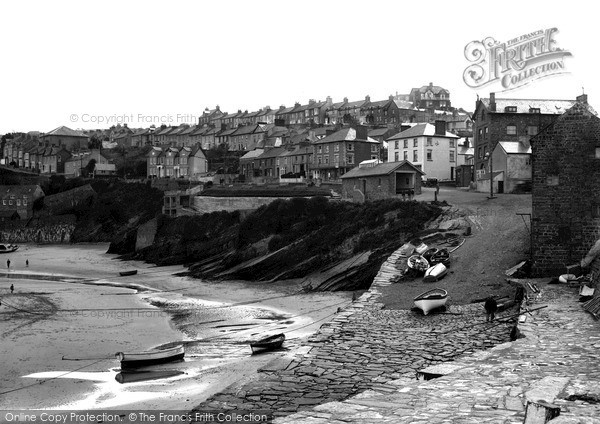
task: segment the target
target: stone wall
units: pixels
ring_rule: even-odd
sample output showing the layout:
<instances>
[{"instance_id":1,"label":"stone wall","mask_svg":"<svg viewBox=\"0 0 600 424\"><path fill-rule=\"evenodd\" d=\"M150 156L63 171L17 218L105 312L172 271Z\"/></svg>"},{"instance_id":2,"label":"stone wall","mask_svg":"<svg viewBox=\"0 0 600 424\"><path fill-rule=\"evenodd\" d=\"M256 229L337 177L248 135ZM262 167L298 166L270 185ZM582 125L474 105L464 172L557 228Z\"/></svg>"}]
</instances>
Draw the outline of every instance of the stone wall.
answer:
<instances>
[{"instance_id":1,"label":"stone wall","mask_svg":"<svg viewBox=\"0 0 600 424\"><path fill-rule=\"evenodd\" d=\"M532 140L533 176L532 205L532 243L533 271L539 275L546 275L562 273L566 266L575 264L585 257L591 247L600 237L600 159L598 152L600 145L600 119L592 114L583 103L577 103L574 107L564 114L552 125Z\"/></svg>"},{"instance_id":2,"label":"stone wall","mask_svg":"<svg viewBox=\"0 0 600 424\"><path fill-rule=\"evenodd\" d=\"M55 224L51 225L28 227L23 227L5 228L0 231L0 242L9 243L28 243L51 244L70 243L73 232L75 228L75 224Z\"/></svg>"},{"instance_id":3,"label":"stone wall","mask_svg":"<svg viewBox=\"0 0 600 424\"><path fill-rule=\"evenodd\" d=\"M222 211L226 211L231 212L239 210L242 211L255 210L264 205L267 205L278 199L282 199L289 200L289 198L267 197L219 197L197 196L193 198L193 208L201 213L208 213Z\"/></svg>"}]
</instances>

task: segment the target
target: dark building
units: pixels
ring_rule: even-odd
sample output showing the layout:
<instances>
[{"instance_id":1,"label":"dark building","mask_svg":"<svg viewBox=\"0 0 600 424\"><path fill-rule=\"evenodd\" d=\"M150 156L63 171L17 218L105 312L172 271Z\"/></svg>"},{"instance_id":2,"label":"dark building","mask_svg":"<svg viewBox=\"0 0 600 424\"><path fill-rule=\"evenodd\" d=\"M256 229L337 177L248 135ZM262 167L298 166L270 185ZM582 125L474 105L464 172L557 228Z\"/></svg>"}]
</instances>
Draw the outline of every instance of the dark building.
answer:
<instances>
[{"instance_id":1,"label":"dark building","mask_svg":"<svg viewBox=\"0 0 600 424\"><path fill-rule=\"evenodd\" d=\"M548 100L526 99L504 99L496 98L495 93L490 93L490 97L478 99L473 117L474 157L474 162L477 179L484 177L489 168L489 157L499 141L510 141L521 142L525 147L529 147L529 139L536 134L543 128L551 123L574 104L576 100Z\"/></svg>"},{"instance_id":2,"label":"dark building","mask_svg":"<svg viewBox=\"0 0 600 424\"><path fill-rule=\"evenodd\" d=\"M577 264L583 259L600 236L600 119L591 112L587 103L587 96L578 96L578 102L537 135L531 139L533 173L532 204L532 255L534 272L539 275L556 275L564 272L566 266Z\"/></svg>"},{"instance_id":3,"label":"dark building","mask_svg":"<svg viewBox=\"0 0 600 424\"><path fill-rule=\"evenodd\" d=\"M449 91L439 86L434 86L432 82L427 86L423 86L419 88L413 88L409 96L409 99L416 108L426 109L449 110L451 109L450 95Z\"/></svg>"}]
</instances>

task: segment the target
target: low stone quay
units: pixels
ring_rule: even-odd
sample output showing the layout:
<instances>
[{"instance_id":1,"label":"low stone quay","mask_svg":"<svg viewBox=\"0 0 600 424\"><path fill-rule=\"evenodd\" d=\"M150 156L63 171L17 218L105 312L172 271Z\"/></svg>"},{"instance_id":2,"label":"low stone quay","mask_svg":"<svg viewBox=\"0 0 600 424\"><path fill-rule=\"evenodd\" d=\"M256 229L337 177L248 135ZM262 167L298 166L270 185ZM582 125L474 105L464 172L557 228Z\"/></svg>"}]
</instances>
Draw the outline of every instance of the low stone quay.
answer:
<instances>
[{"instance_id":1,"label":"low stone quay","mask_svg":"<svg viewBox=\"0 0 600 424\"><path fill-rule=\"evenodd\" d=\"M311 338L303 352L292 358L277 357L263 369L259 379L241 387L235 386L212 397L197 407L197 411L266 411L279 418L302 410L305 414L292 418L311 422L322 417L322 422L335 419L335 412L319 412L313 407L333 401L333 405L358 393L374 391L379 394L393 396L399 389L400 382L416 382L417 371L428 366L445 363L466 355L502 344L509 341L512 323L486 323L482 304L460 305L449 305L446 312L424 316L419 312L404 310L385 310L379 300L381 296L380 288L390 284L400 275L402 259L397 250L382 266L370 290L349 306L340 311ZM356 422L364 422L360 415L365 407L356 409ZM505 311L498 316L509 315L512 311ZM281 422L294 422L291 418Z\"/></svg>"},{"instance_id":2,"label":"low stone quay","mask_svg":"<svg viewBox=\"0 0 600 424\"><path fill-rule=\"evenodd\" d=\"M600 324L584 311L578 301L577 288L537 283L542 292L537 294L534 304L548 306L526 316L526 322L518 324L523 337L514 342L501 344L489 350L463 356L452 362L448 373L442 377L426 381L400 379L386 382L385 390L375 387L343 401L330 402L274 421L281 424L300 423L322 424L329 423L524 423L527 402L544 401L560 408L560 415L549 422L555 424L600 423L600 362L597 355L600 350Z\"/></svg>"}]
</instances>

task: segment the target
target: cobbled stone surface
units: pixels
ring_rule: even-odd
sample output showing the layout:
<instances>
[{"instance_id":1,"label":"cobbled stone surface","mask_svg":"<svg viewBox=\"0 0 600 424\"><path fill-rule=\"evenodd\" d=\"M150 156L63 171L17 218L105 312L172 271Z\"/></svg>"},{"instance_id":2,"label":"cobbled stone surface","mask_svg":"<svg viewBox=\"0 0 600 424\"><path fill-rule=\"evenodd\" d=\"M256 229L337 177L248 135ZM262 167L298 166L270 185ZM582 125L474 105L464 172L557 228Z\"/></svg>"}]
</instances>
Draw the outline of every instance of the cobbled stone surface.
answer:
<instances>
[{"instance_id":1,"label":"cobbled stone surface","mask_svg":"<svg viewBox=\"0 0 600 424\"><path fill-rule=\"evenodd\" d=\"M385 310L378 300L381 296L380 288L390 284L401 273L395 265L402 259L396 251L383 265L370 290L324 325L308 340L309 352L297 356L284 370L262 373L261 378L242 387L233 387L228 391L215 395L195 408L204 411L243 410L269 411L276 417L283 417L303 410L303 415L280 418L281 422L337 422L338 418L331 408L341 405L339 419L363 422L388 420L394 422L414 410L413 419L429 422L427 410L448 411L448 404L456 404L452 393L461 391L456 388L429 404L421 399L420 392L402 392L404 385L410 382L417 385L416 372L422 368L451 361L508 342L512 326L508 323L485 323L485 315L481 304L467 305L449 305L446 312L424 316L419 312L404 310ZM484 415L492 408L498 408L499 400L486 393L487 387L482 388L463 382L463 386L474 393L469 397L474 403L465 403L459 413ZM353 402L366 394L373 393L374 403L362 404ZM515 311L510 310L499 314L498 319Z\"/></svg>"},{"instance_id":2,"label":"cobbled stone surface","mask_svg":"<svg viewBox=\"0 0 600 424\"><path fill-rule=\"evenodd\" d=\"M307 411L303 411L274 421L279 424L310 423L520 423L524 421L527 401L545 400L561 407L561 415L550 422L559 424L574 423L600 424L600 362L598 355L600 344L600 324L583 311L575 288L537 284L542 289L531 308L547 304L547 308L534 311L519 327L524 337L512 343L500 344L489 350L463 356L452 362L454 370L441 378L425 381L403 379L386 383L395 387L393 392L381 391L376 387L340 402L325 403Z\"/></svg>"}]
</instances>

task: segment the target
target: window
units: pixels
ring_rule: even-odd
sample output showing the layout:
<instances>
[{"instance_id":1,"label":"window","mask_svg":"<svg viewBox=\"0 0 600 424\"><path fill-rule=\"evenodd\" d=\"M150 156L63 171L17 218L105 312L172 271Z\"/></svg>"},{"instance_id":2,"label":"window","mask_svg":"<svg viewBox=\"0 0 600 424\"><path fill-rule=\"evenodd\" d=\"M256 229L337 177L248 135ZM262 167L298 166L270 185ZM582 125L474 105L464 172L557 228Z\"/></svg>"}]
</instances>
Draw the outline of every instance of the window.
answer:
<instances>
[{"instance_id":1,"label":"window","mask_svg":"<svg viewBox=\"0 0 600 424\"><path fill-rule=\"evenodd\" d=\"M325 156L324 157L324 164L329 164L329 156L327 155Z\"/></svg>"},{"instance_id":2,"label":"window","mask_svg":"<svg viewBox=\"0 0 600 424\"><path fill-rule=\"evenodd\" d=\"M404 140L404 148L408 148L408 140Z\"/></svg>"},{"instance_id":3,"label":"window","mask_svg":"<svg viewBox=\"0 0 600 424\"><path fill-rule=\"evenodd\" d=\"M7 200L3 199L3 205L6 205L6 201Z\"/></svg>"},{"instance_id":4,"label":"window","mask_svg":"<svg viewBox=\"0 0 600 424\"><path fill-rule=\"evenodd\" d=\"M426 145L428 146L432 146L433 145L433 141L432 137L427 137L427 141Z\"/></svg>"},{"instance_id":5,"label":"window","mask_svg":"<svg viewBox=\"0 0 600 424\"><path fill-rule=\"evenodd\" d=\"M23 205L26 206L27 204L27 200L25 197L23 200Z\"/></svg>"},{"instance_id":6,"label":"window","mask_svg":"<svg viewBox=\"0 0 600 424\"><path fill-rule=\"evenodd\" d=\"M319 153L322 153L322 147L320 144L317 149L318 154Z\"/></svg>"},{"instance_id":7,"label":"window","mask_svg":"<svg viewBox=\"0 0 600 424\"><path fill-rule=\"evenodd\" d=\"M325 153L329 153L329 145L326 145L325 148Z\"/></svg>"},{"instance_id":8,"label":"window","mask_svg":"<svg viewBox=\"0 0 600 424\"><path fill-rule=\"evenodd\" d=\"M506 134L509 135L516 135L517 133L517 127L514 125L508 125L506 128Z\"/></svg>"},{"instance_id":9,"label":"window","mask_svg":"<svg viewBox=\"0 0 600 424\"><path fill-rule=\"evenodd\" d=\"M9 200L9 205L12 205L13 203L13 201L11 200Z\"/></svg>"},{"instance_id":10,"label":"window","mask_svg":"<svg viewBox=\"0 0 600 424\"><path fill-rule=\"evenodd\" d=\"M371 147L371 152L377 152L378 150L378 148L377 144L372 144Z\"/></svg>"},{"instance_id":11,"label":"window","mask_svg":"<svg viewBox=\"0 0 600 424\"><path fill-rule=\"evenodd\" d=\"M413 152L413 162L417 162L418 160L418 152L419 151L415 150Z\"/></svg>"},{"instance_id":12,"label":"window","mask_svg":"<svg viewBox=\"0 0 600 424\"><path fill-rule=\"evenodd\" d=\"M416 139L413 139L413 147L418 147L418 139L414 138Z\"/></svg>"},{"instance_id":13,"label":"window","mask_svg":"<svg viewBox=\"0 0 600 424\"><path fill-rule=\"evenodd\" d=\"M531 165L531 158L527 158L526 161L526 165Z\"/></svg>"},{"instance_id":14,"label":"window","mask_svg":"<svg viewBox=\"0 0 600 424\"><path fill-rule=\"evenodd\" d=\"M395 149L399 149L399 140L396 140L395 143Z\"/></svg>"},{"instance_id":15,"label":"window","mask_svg":"<svg viewBox=\"0 0 600 424\"><path fill-rule=\"evenodd\" d=\"M478 150L478 158L481 159L483 158L482 151L482 147L479 147Z\"/></svg>"},{"instance_id":16,"label":"window","mask_svg":"<svg viewBox=\"0 0 600 424\"><path fill-rule=\"evenodd\" d=\"M21 200L19 199L16 200L16 205L19 206L21 205Z\"/></svg>"},{"instance_id":17,"label":"window","mask_svg":"<svg viewBox=\"0 0 600 424\"><path fill-rule=\"evenodd\" d=\"M481 128L478 131L478 139L482 140L481 139L483 135L483 132Z\"/></svg>"},{"instance_id":18,"label":"window","mask_svg":"<svg viewBox=\"0 0 600 424\"><path fill-rule=\"evenodd\" d=\"M352 154L348 154L347 157L347 163L350 164L354 164L354 155Z\"/></svg>"},{"instance_id":19,"label":"window","mask_svg":"<svg viewBox=\"0 0 600 424\"><path fill-rule=\"evenodd\" d=\"M432 149L427 149L427 156L426 156L428 161L432 161L433 160L432 157Z\"/></svg>"},{"instance_id":20,"label":"window","mask_svg":"<svg viewBox=\"0 0 600 424\"><path fill-rule=\"evenodd\" d=\"M334 152L339 152L339 143L336 143L334 147Z\"/></svg>"},{"instance_id":21,"label":"window","mask_svg":"<svg viewBox=\"0 0 600 424\"><path fill-rule=\"evenodd\" d=\"M506 106L505 108L505 112L509 113L513 113L517 112L517 107L515 106Z\"/></svg>"},{"instance_id":22,"label":"window","mask_svg":"<svg viewBox=\"0 0 600 424\"><path fill-rule=\"evenodd\" d=\"M600 147L596 147L595 152L595 158L600 159Z\"/></svg>"},{"instance_id":23,"label":"window","mask_svg":"<svg viewBox=\"0 0 600 424\"><path fill-rule=\"evenodd\" d=\"M540 112L540 108L530 108L529 111L529 113L535 113L539 114Z\"/></svg>"},{"instance_id":24,"label":"window","mask_svg":"<svg viewBox=\"0 0 600 424\"><path fill-rule=\"evenodd\" d=\"M559 183L559 176L557 175L548 175L546 179L546 184L550 186L557 186Z\"/></svg>"},{"instance_id":25,"label":"window","mask_svg":"<svg viewBox=\"0 0 600 424\"><path fill-rule=\"evenodd\" d=\"M450 139L449 142L449 147L451 148L455 148L455 141L454 139Z\"/></svg>"},{"instance_id":26,"label":"window","mask_svg":"<svg viewBox=\"0 0 600 424\"><path fill-rule=\"evenodd\" d=\"M408 151L404 151L404 155L403 159L406 161L408 161Z\"/></svg>"},{"instance_id":27,"label":"window","mask_svg":"<svg viewBox=\"0 0 600 424\"><path fill-rule=\"evenodd\" d=\"M538 134L538 127L536 126L528 126L527 129L527 135L533 136Z\"/></svg>"},{"instance_id":28,"label":"window","mask_svg":"<svg viewBox=\"0 0 600 424\"><path fill-rule=\"evenodd\" d=\"M347 148L348 151L353 151L353 145L352 143L348 143Z\"/></svg>"},{"instance_id":29,"label":"window","mask_svg":"<svg viewBox=\"0 0 600 424\"><path fill-rule=\"evenodd\" d=\"M449 161L451 162L455 162L455 153L454 151L450 151L449 154Z\"/></svg>"},{"instance_id":30,"label":"window","mask_svg":"<svg viewBox=\"0 0 600 424\"><path fill-rule=\"evenodd\" d=\"M336 165L339 164L339 154L335 154L334 157L334 162Z\"/></svg>"},{"instance_id":31,"label":"window","mask_svg":"<svg viewBox=\"0 0 600 424\"><path fill-rule=\"evenodd\" d=\"M487 140L488 134L488 127L484 127L484 138L486 138Z\"/></svg>"},{"instance_id":32,"label":"window","mask_svg":"<svg viewBox=\"0 0 600 424\"><path fill-rule=\"evenodd\" d=\"M322 162L322 158L321 156L317 156L317 164L321 164Z\"/></svg>"}]
</instances>

